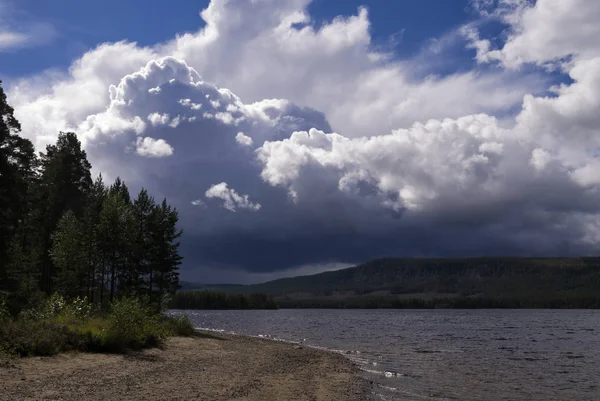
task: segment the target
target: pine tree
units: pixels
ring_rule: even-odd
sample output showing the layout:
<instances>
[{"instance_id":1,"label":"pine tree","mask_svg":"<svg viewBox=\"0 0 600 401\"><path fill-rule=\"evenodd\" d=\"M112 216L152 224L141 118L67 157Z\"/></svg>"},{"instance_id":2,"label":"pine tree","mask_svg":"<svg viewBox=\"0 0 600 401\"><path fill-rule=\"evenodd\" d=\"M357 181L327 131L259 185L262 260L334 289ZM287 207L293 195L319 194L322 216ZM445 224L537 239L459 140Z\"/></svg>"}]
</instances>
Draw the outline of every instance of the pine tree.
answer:
<instances>
[{"instance_id":1,"label":"pine tree","mask_svg":"<svg viewBox=\"0 0 600 401\"><path fill-rule=\"evenodd\" d=\"M149 265L151 236L150 230L152 226L152 221L153 211L156 205L154 199L148 195L147 190L142 189L133 203L133 218L134 220L132 248L132 258L127 277L124 280L124 289L126 294L133 295L142 294L147 285L145 278L150 276L150 269Z\"/></svg>"},{"instance_id":2,"label":"pine tree","mask_svg":"<svg viewBox=\"0 0 600 401\"><path fill-rule=\"evenodd\" d=\"M127 269L130 258L131 227L133 226L133 217L130 204L125 202L123 198L119 192L109 191L104 201L99 222L99 235L100 243L99 247L102 254L100 293L101 303L105 300L104 293L105 289L109 289L109 294L108 301L112 302L117 292L117 284L119 276L122 276L122 272Z\"/></svg>"},{"instance_id":3,"label":"pine tree","mask_svg":"<svg viewBox=\"0 0 600 401\"><path fill-rule=\"evenodd\" d=\"M40 274L39 267L39 262L42 256L41 237L36 229L35 221L32 221L33 213L30 211L22 216L21 223L17 228L13 236L9 247L8 254L7 276L12 290L18 294L21 299L26 300L30 297L36 298L39 289Z\"/></svg>"},{"instance_id":4,"label":"pine tree","mask_svg":"<svg viewBox=\"0 0 600 401\"><path fill-rule=\"evenodd\" d=\"M83 246L82 228L80 223L71 211L67 211L59 221L56 229L53 235L53 244L50 255L57 270L54 280L56 289L65 296L72 298L76 296L82 295L85 290L83 286L87 272L85 264L85 250Z\"/></svg>"},{"instance_id":5,"label":"pine tree","mask_svg":"<svg viewBox=\"0 0 600 401\"><path fill-rule=\"evenodd\" d=\"M178 216L178 212L167 204L166 199L159 205L155 206L152 216L150 255L150 281L149 290L151 298L157 305L160 309L167 294L174 294L179 287L179 266L182 262L182 258L177 251L181 243L177 240L182 236L182 231L177 229Z\"/></svg>"},{"instance_id":6,"label":"pine tree","mask_svg":"<svg viewBox=\"0 0 600 401\"><path fill-rule=\"evenodd\" d=\"M114 183L111 185L110 190L113 193L120 195L124 202L129 203L131 202L130 194L127 186L124 181L122 181L120 177L117 177Z\"/></svg>"},{"instance_id":7,"label":"pine tree","mask_svg":"<svg viewBox=\"0 0 600 401\"><path fill-rule=\"evenodd\" d=\"M92 183L90 172L91 166L87 159L86 152L81 148L81 144L76 135L71 132L66 133L60 132L56 145L47 146L45 154L40 154L42 170L39 188L41 200L36 209L39 214L40 228L44 237L44 251L41 263L42 281L42 288L48 293L53 292L53 279L55 272L55 268L49 255L49 251L52 247L52 234L56 228L59 220L64 213L70 209L77 219L82 217L86 197Z\"/></svg>"},{"instance_id":8,"label":"pine tree","mask_svg":"<svg viewBox=\"0 0 600 401\"><path fill-rule=\"evenodd\" d=\"M28 198L30 191L30 184L33 180L37 163L33 145L30 141L19 136L21 126L14 116L14 111L8 103L0 81L0 290L11 290L8 277L8 269L11 262L9 249L15 248L14 237L18 228L24 224L23 218L28 212L30 205Z\"/></svg>"},{"instance_id":9,"label":"pine tree","mask_svg":"<svg viewBox=\"0 0 600 401\"><path fill-rule=\"evenodd\" d=\"M100 248L100 232L99 234L100 217L104 201L107 195L107 189L100 174L92 185L87 195L85 203L82 221L82 226L83 246L85 250L86 267L87 271L86 276L86 286L88 299L94 302L99 301L96 296L98 288L98 277L101 267L102 262Z\"/></svg>"},{"instance_id":10,"label":"pine tree","mask_svg":"<svg viewBox=\"0 0 600 401\"><path fill-rule=\"evenodd\" d=\"M7 102L0 81L0 296L8 295L15 310L35 303L38 297L57 291L68 297L87 295L91 300L104 306L121 296L138 296L148 294L150 299L158 305L164 303L165 295L174 293L178 287L178 270L182 259L178 252L180 232L177 228L178 213L164 201L158 206L143 188L132 203L127 185L119 178L107 189L100 175L93 183L90 174L91 166L76 134L60 132L56 144L47 146L46 151L37 157L32 142L19 136L20 126Z\"/></svg>"}]
</instances>

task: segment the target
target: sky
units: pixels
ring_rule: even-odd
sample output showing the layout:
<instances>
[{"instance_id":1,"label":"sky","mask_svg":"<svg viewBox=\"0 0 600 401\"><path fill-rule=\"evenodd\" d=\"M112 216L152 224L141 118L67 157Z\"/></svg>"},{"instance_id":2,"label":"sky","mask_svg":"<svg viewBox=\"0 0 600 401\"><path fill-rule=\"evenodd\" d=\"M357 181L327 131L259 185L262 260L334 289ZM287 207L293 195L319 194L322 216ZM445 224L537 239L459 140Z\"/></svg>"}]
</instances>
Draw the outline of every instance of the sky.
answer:
<instances>
[{"instance_id":1,"label":"sky","mask_svg":"<svg viewBox=\"0 0 600 401\"><path fill-rule=\"evenodd\" d=\"M102 172L106 182L120 176L134 193L144 186L158 199L165 197L178 209L183 233L181 279L209 283L250 283L346 267L380 257L565 256L596 255L600 236L600 42L600 2L593 0L343 0L89 1L0 0L0 77L25 135L42 151L62 131L76 131L97 174Z\"/></svg>"}]
</instances>

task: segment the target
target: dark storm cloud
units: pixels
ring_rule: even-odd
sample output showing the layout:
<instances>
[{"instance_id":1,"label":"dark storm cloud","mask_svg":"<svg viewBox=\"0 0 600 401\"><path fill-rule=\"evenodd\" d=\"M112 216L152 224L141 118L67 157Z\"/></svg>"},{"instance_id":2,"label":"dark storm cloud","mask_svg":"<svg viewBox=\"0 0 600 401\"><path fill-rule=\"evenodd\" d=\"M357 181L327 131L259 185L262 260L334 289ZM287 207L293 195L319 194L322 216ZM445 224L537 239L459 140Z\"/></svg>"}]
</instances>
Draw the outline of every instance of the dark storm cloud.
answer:
<instances>
[{"instance_id":1,"label":"dark storm cloud","mask_svg":"<svg viewBox=\"0 0 600 401\"><path fill-rule=\"evenodd\" d=\"M431 121L385 135L352 139L333 133L323 113L278 99L245 104L235 95L203 81L198 74L181 60L167 58L152 62L111 89L111 106L103 113L88 117L90 132L96 136L88 145L91 158L100 170L120 175L134 188L145 186L158 198L166 197L179 210L185 235L182 246L185 277L200 277L203 268L262 273L281 271L311 264L361 262L375 257L394 256L572 255L590 251L595 222L587 217L598 211L598 197L594 188L577 183L568 167L538 151L540 144L530 137L523 141L527 125L507 129L500 127L494 118L484 115L467 116L456 120ZM529 125L534 117L526 109L521 116ZM140 152L140 138L149 138L149 146Z\"/></svg>"},{"instance_id":2,"label":"dark storm cloud","mask_svg":"<svg viewBox=\"0 0 600 401\"><path fill-rule=\"evenodd\" d=\"M228 278L221 272L248 271L274 272L254 275L273 278L281 271L318 271L310 263L359 262L378 256L573 255L593 253L600 240L600 130L600 49L596 30L582 30L580 26L595 26L600 5L586 4L587 13L563 0L478 2L482 18L437 39L435 53L430 47L413 59L401 60L375 49L366 8L353 15L314 24L306 0L225 1L213 0L201 14L205 27L148 48L125 42L106 43L84 54L64 74L53 72L16 82L8 93L24 131L41 150L61 130L77 130L97 172L103 171L108 181L121 174L134 191L145 185L158 199L165 197L179 209L184 230L184 277L201 277L202 271ZM417 72L446 65L446 58L465 45L474 51L476 63L494 66L421 77ZM507 27L502 43L485 38L479 29L495 19ZM244 96L245 103L229 90L219 89L200 78L196 71ZM560 73L562 86L550 87L548 70ZM267 99L276 96L294 101ZM257 18L239 18L250 13Z\"/></svg>"}]
</instances>

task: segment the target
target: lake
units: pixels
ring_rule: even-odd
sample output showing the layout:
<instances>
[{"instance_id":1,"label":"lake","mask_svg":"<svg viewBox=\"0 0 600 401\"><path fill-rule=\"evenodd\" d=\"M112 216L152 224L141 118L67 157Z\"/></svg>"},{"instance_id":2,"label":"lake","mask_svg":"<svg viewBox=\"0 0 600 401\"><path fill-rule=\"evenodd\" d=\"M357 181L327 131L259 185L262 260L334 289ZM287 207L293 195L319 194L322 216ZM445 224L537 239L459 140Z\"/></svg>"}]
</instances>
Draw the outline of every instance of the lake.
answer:
<instances>
[{"instance_id":1,"label":"lake","mask_svg":"<svg viewBox=\"0 0 600 401\"><path fill-rule=\"evenodd\" d=\"M366 377L374 382L377 400L485 400L600 401L600 311L581 310L311 310L238 311L172 311L187 314L198 327L255 336L264 336L290 341L304 341L307 345L336 350L345 354L359 365Z\"/></svg>"}]
</instances>

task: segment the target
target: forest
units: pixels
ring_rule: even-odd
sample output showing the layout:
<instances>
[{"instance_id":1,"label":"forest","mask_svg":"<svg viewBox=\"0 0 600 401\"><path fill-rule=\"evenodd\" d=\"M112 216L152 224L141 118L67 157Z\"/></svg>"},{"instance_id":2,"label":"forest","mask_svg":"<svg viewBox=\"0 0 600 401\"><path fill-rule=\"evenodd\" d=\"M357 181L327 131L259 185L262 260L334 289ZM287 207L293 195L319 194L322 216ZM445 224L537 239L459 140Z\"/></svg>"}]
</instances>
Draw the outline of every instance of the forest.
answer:
<instances>
[{"instance_id":1,"label":"forest","mask_svg":"<svg viewBox=\"0 0 600 401\"><path fill-rule=\"evenodd\" d=\"M177 228L178 214L165 200L157 201L143 188L133 197L124 181L117 177L111 184L106 184L100 174L92 180L91 166L76 134L72 132L60 132L56 143L47 146L45 152L35 153L33 143L21 135L21 127L8 103L0 83L0 350L21 354L41 354L58 352L64 348L82 348L81 344L107 348L155 342L167 332L161 312L178 289L179 269L182 259L178 251L182 231ZM53 334L57 338L43 338Z\"/></svg>"},{"instance_id":2,"label":"forest","mask_svg":"<svg viewBox=\"0 0 600 401\"><path fill-rule=\"evenodd\" d=\"M273 297L279 308L600 308L600 258L594 257L554 258L481 257L477 258L394 258L378 259L350 268L313 275L281 279L265 283L233 288L231 292L249 293L254 292L265 293Z\"/></svg>"},{"instance_id":3,"label":"forest","mask_svg":"<svg viewBox=\"0 0 600 401\"><path fill-rule=\"evenodd\" d=\"M306 308L311 309L435 309L600 309L600 296L574 296L566 294L553 297L539 297L534 294L530 295L518 298L506 298L500 297L496 298L480 297L447 297L441 296L428 299L418 298L399 298L391 296L361 296L341 299L327 298L318 298L297 300L286 298L276 299L277 306L282 309Z\"/></svg>"},{"instance_id":4,"label":"forest","mask_svg":"<svg viewBox=\"0 0 600 401\"><path fill-rule=\"evenodd\" d=\"M172 299L169 305L171 309L203 309L226 310L237 309L235 310L258 309L278 309L272 298L264 294L257 293L249 294L245 294L227 293L223 291L213 291L205 290L203 291L192 291L178 292Z\"/></svg>"}]
</instances>

